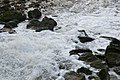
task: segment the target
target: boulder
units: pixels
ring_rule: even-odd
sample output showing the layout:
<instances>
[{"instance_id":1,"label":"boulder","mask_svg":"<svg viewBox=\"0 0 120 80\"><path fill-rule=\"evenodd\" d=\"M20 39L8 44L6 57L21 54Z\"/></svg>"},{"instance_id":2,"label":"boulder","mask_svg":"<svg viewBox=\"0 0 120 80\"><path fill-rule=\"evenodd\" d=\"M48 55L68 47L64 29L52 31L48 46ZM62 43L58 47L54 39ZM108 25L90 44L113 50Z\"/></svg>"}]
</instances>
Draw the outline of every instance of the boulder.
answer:
<instances>
[{"instance_id":1,"label":"boulder","mask_svg":"<svg viewBox=\"0 0 120 80\"><path fill-rule=\"evenodd\" d=\"M77 72L78 73L83 73L87 75L92 75L92 70L91 72L88 68L82 67L78 69Z\"/></svg>"},{"instance_id":2,"label":"boulder","mask_svg":"<svg viewBox=\"0 0 120 80\"><path fill-rule=\"evenodd\" d=\"M106 61L109 67L120 66L120 41L119 40L114 38L111 42L109 46L107 46L105 53Z\"/></svg>"},{"instance_id":3,"label":"boulder","mask_svg":"<svg viewBox=\"0 0 120 80\"><path fill-rule=\"evenodd\" d=\"M35 9L28 12L28 17L32 19L35 18L33 19L37 19L41 18L42 14L38 9Z\"/></svg>"},{"instance_id":4,"label":"boulder","mask_svg":"<svg viewBox=\"0 0 120 80\"><path fill-rule=\"evenodd\" d=\"M11 10L9 11L5 11L1 14L0 15L0 22L8 22L14 20L18 20L20 22L24 21L26 18L26 16L25 15L21 13L16 11Z\"/></svg>"},{"instance_id":5,"label":"boulder","mask_svg":"<svg viewBox=\"0 0 120 80\"><path fill-rule=\"evenodd\" d=\"M101 80L110 80L110 76L107 69L103 69L98 73L98 77L99 76Z\"/></svg>"},{"instance_id":6,"label":"boulder","mask_svg":"<svg viewBox=\"0 0 120 80\"><path fill-rule=\"evenodd\" d=\"M41 22L36 19L31 20L27 26L27 29L31 29L30 28L34 30L36 30L36 32L39 32L43 30L49 30L53 31L55 26L57 25L57 23L54 19L45 17Z\"/></svg>"},{"instance_id":7,"label":"boulder","mask_svg":"<svg viewBox=\"0 0 120 80\"><path fill-rule=\"evenodd\" d=\"M69 71L71 72L67 72L64 76L65 80L85 80L85 76L83 74L77 73L73 71Z\"/></svg>"},{"instance_id":8,"label":"boulder","mask_svg":"<svg viewBox=\"0 0 120 80\"><path fill-rule=\"evenodd\" d=\"M78 38L82 44L83 43L90 42L94 40L93 38L86 36L78 36Z\"/></svg>"}]
</instances>

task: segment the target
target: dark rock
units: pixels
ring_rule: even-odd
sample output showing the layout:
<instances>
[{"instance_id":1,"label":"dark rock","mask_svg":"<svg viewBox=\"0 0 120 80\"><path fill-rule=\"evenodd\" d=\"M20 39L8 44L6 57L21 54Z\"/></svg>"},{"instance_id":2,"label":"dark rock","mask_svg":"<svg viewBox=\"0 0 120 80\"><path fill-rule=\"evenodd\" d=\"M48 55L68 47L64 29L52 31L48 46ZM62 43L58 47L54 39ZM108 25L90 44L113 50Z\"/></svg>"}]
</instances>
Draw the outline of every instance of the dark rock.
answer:
<instances>
[{"instance_id":1,"label":"dark rock","mask_svg":"<svg viewBox=\"0 0 120 80\"><path fill-rule=\"evenodd\" d=\"M98 77L99 76L101 80L110 80L110 76L107 69L103 69L98 73Z\"/></svg>"},{"instance_id":2,"label":"dark rock","mask_svg":"<svg viewBox=\"0 0 120 80\"><path fill-rule=\"evenodd\" d=\"M96 49L101 52L105 52L105 49Z\"/></svg>"},{"instance_id":3,"label":"dark rock","mask_svg":"<svg viewBox=\"0 0 120 80\"><path fill-rule=\"evenodd\" d=\"M57 22L51 18L49 18L45 17L41 22L35 19L31 20L29 24L27 25L27 29L31 28L32 29L36 30L36 32L39 32L43 30L49 30L53 31L55 26L57 25Z\"/></svg>"},{"instance_id":4,"label":"dark rock","mask_svg":"<svg viewBox=\"0 0 120 80\"><path fill-rule=\"evenodd\" d=\"M85 76L83 74L77 73L73 71L69 71L71 72L67 72L64 76L65 80L85 80Z\"/></svg>"},{"instance_id":5,"label":"dark rock","mask_svg":"<svg viewBox=\"0 0 120 80\"><path fill-rule=\"evenodd\" d=\"M27 17L23 14L19 12L15 11L11 11L13 10L9 11L6 11L2 13L4 14L0 14L0 22L8 22L14 20L18 20L20 22L24 21L26 18Z\"/></svg>"},{"instance_id":6,"label":"dark rock","mask_svg":"<svg viewBox=\"0 0 120 80\"><path fill-rule=\"evenodd\" d=\"M26 28L28 29L32 28L30 29L35 29L40 27L40 21L36 20L38 19L34 19L30 21Z\"/></svg>"},{"instance_id":7,"label":"dark rock","mask_svg":"<svg viewBox=\"0 0 120 80\"><path fill-rule=\"evenodd\" d=\"M89 76L88 79L91 80L102 80L97 76Z\"/></svg>"},{"instance_id":8,"label":"dark rock","mask_svg":"<svg viewBox=\"0 0 120 80\"><path fill-rule=\"evenodd\" d=\"M98 58L91 53L85 53L81 55L78 60L81 60L87 62L92 62L98 60Z\"/></svg>"},{"instance_id":9,"label":"dark rock","mask_svg":"<svg viewBox=\"0 0 120 80\"><path fill-rule=\"evenodd\" d=\"M14 28L18 26L16 25L20 22L17 20L12 20L14 21L10 21L6 23L5 24L4 28Z\"/></svg>"},{"instance_id":10,"label":"dark rock","mask_svg":"<svg viewBox=\"0 0 120 80\"><path fill-rule=\"evenodd\" d=\"M106 61L109 67L120 66L120 41L116 39L113 39L109 46L107 46L105 53Z\"/></svg>"},{"instance_id":11,"label":"dark rock","mask_svg":"<svg viewBox=\"0 0 120 80\"><path fill-rule=\"evenodd\" d=\"M95 60L97 61L93 61L90 65L90 66L95 68L98 69L106 69L107 68L108 70L108 67L106 63L104 62L106 61L99 60Z\"/></svg>"},{"instance_id":12,"label":"dark rock","mask_svg":"<svg viewBox=\"0 0 120 80\"><path fill-rule=\"evenodd\" d=\"M120 75L120 66L116 67L114 67L113 70L114 71L119 75Z\"/></svg>"},{"instance_id":13,"label":"dark rock","mask_svg":"<svg viewBox=\"0 0 120 80\"><path fill-rule=\"evenodd\" d=\"M92 51L88 49L74 49L76 50L72 50L68 53L70 53L70 55L78 55L78 53L92 53Z\"/></svg>"},{"instance_id":14,"label":"dark rock","mask_svg":"<svg viewBox=\"0 0 120 80\"><path fill-rule=\"evenodd\" d=\"M94 55L101 60L105 61L106 57L105 59L105 55Z\"/></svg>"},{"instance_id":15,"label":"dark rock","mask_svg":"<svg viewBox=\"0 0 120 80\"><path fill-rule=\"evenodd\" d=\"M12 34L16 33L16 31L14 30L12 30L7 33Z\"/></svg>"},{"instance_id":16,"label":"dark rock","mask_svg":"<svg viewBox=\"0 0 120 80\"><path fill-rule=\"evenodd\" d=\"M79 39L81 43L83 43L90 42L94 40L93 38L87 36L83 37L82 36L78 36Z\"/></svg>"},{"instance_id":17,"label":"dark rock","mask_svg":"<svg viewBox=\"0 0 120 80\"><path fill-rule=\"evenodd\" d=\"M28 12L28 16L29 18L33 18L37 19L41 18L42 14L38 9L33 9L35 10L32 10Z\"/></svg>"},{"instance_id":18,"label":"dark rock","mask_svg":"<svg viewBox=\"0 0 120 80\"><path fill-rule=\"evenodd\" d=\"M83 73L87 75L91 75L92 73L93 72L86 68L82 67L78 69L77 72L78 73Z\"/></svg>"}]
</instances>

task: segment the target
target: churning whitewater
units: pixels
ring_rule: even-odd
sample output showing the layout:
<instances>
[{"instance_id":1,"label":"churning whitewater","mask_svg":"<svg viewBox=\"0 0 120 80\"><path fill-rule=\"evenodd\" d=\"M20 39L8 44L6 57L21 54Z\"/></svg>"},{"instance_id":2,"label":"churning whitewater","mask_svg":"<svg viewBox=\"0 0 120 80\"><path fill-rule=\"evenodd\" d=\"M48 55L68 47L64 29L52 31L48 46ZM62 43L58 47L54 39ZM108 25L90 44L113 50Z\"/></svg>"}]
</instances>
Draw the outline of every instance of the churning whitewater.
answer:
<instances>
[{"instance_id":1,"label":"churning whitewater","mask_svg":"<svg viewBox=\"0 0 120 80\"><path fill-rule=\"evenodd\" d=\"M57 8L56 12L52 12L53 14L47 16L51 17L56 20L58 24L54 29L54 31L44 30L38 33L33 30L26 29L26 27L28 23L28 21L26 21L19 23L17 28L15 28L15 29L17 33L13 34L8 34L7 32L1 33L0 34L0 80L35 80L37 76L41 80L64 80L63 75L67 72L72 70L75 71L80 67L85 67L89 68L94 72L99 71L95 69L90 67L91 66L86 64L82 61L78 60L77 61L78 55L70 56L69 52L77 47L82 48L88 48L94 52L98 52L99 54L103 54L96 50L99 49L106 49L106 48L110 42L109 40L102 38L99 37L101 36L105 36L114 37L118 39L120 39L120 6L113 6L120 4L119 0L118 0L116 4L113 0L107 0L104 4L102 3L106 0L100 0L97 2L97 0L84 0L76 1L76 2L71 0L71 4L69 1L68 5L61 3L61 5L57 5L58 9ZM81 35L85 35L82 33L77 31L79 30L85 30L89 36L95 38L95 40L89 43L82 44L78 39L77 36ZM59 65L60 65L62 64L66 65L68 69L65 70L59 69ZM64 4L65 10L59 11L59 10L62 4L63 6ZM109 73L115 75L119 78L120 77L113 72ZM0 25L1 29L4 25ZM60 2L64 2L63 0ZM69 6L69 8L67 7L65 6ZM74 43L77 42L79 43Z\"/></svg>"}]
</instances>

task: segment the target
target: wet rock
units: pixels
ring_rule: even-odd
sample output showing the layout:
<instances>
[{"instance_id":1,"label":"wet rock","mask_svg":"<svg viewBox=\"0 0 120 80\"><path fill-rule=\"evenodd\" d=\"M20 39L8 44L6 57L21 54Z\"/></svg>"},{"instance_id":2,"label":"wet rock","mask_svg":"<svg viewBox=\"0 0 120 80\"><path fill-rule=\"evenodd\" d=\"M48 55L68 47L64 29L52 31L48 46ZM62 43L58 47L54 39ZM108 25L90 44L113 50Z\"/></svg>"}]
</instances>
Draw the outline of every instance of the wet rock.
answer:
<instances>
[{"instance_id":1,"label":"wet rock","mask_svg":"<svg viewBox=\"0 0 120 80\"><path fill-rule=\"evenodd\" d=\"M93 61L90 65L90 66L95 68L98 69L108 69L108 67L106 63L104 62L106 61L99 60L95 60L97 61Z\"/></svg>"},{"instance_id":2,"label":"wet rock","mask_svg":"<svg viewBox=\"0 0 120 80\"><path fill-rule=\"evenodd\" d=\"M2 28L1 30L0 28L0 33L5 32L9 32L13 29L9 28Z\"/></svg>"},{"instance_id":3,"label":"wet rock","mask_svg":"<svg viewBox=\"0 0 120 80\"><path fill-rule=\"evenodd\" d=\"M20 22L17 20L12 20L14 21L10 21L6 23L5 24L4 28L14 28L18 26L16 25Z\"/></svg>"},{"instance_id":4,"label":"wet rock","mask_svg":"<svg viewBox=\"0 0 120 80\"><path fill-rule=\"evenodd\" d=\"M36 19L32 19L29 23L26 28L28 29L32 28L30 29L35 29L40 27L40 21L39 21Z\"/></svg>"},{"instance_id":5,"label":"wet rock","mask_svg":"<svg viewBox=\"0 0 120 80\"><path fill-rule=\"evenodd\" d=\"M88 79L91 80L102 80L97 76L89 76Z\"/></svg>"},{"instance_id":6,"label":"wet rock","mask_svg":"<svg viewBox=\"0 0 120 80\"><path fill-rule=\"evenodd\" d=\"M0 15L0 22L8 22L14 20L18 20L20 22L24 21L26 18L27 17L23 14L19 12L15 11L11 11L13 10L9 11L6 11L1 14Z\"/></svg>"},{"instance_id":7,"label":"wet rock","mask_svg":"<svg viewBox=\"0 0 120 80\"><path fill-rule=\"evenodd\" d=\"M71 72L67 72L64 76L65 80L85 80L85 76L83 74L77 73L73 71L69 71Z\"/></svg>"},{"instance_id":8,"label":"wet rock","mask_svg":"<svg viewBox=\"0 0 120 80\"><path fill-rule=\"evenodd\" d=\"M91 53L85 53L81 55L80 56L78 60L81 60L87 62L92 62L98 60L98 58L94 55Z\"/></svg>"},{"instance_id":9,"label":"wet rock","mask_svg":"<svg viewBox=\"0 0 120 80\"><path fill-rule=\"evenodd\" d=\"M105 55L104 55L98 54L100 55L94 55L101 60L105 61L106 57L105 59Z\"/></svg>"},{"instance_id":10,"label":"wet rock","mask_svg":"<svg viewBox=\"0 0 120 80\"><path fill-rule=\"evenodd\" d=\"M113 70L114 71L119 75L120 75L120 66L116 67L114 67Z\"/></svg>"},{"instance_id":11,"label":"wet rock","mask_svg":"<svg viewBox=\"0 0 120 80\"><path fill-rule=\"evenodd\" d=\"M39 32L43 30L49 30L53 31L55 26L57 25L57 23L54 19L45 17L41 22L35 19L31 20L29 24L27 25L27 29L31 29L30 28L34 30L36 30L36 32Z\"/></svg>"},{"instance_id":12,"label":"wet rock","mask_svg":"<svg viewBox=\"0 0 120 80\"><path fill-rule=\"evenodd\" d=\"M77 72L78 73L83 73L87 75L92 75L92 71L89 70L89 69L82 67L78 69Z\"/></svg>"},{"instance_id":13,"label":"wet rock","mask_svg":"<svg viewBox=\"0 0 120 80\"><path fill-rule=\"evenodd\" d=\"M11 34L15 34L17 32L14 30L12 30L7 33Z\"/></svg>"},{"instance_id":14,"label":"wet rock","mask_svg":"<svg viewBox=\"0 0 120 80\"><path fill-rule=\"evenodd\" d=\"M76 50L72 50L68 53L70 53L70 55L80 55L77 53L92 53L92 51L88 49L74 49Z\"/></svg>"},{"instance_id":15,"label":"wet rock","mask_svg":"<svg viewBox=\"0 0 120 80\"><path fill-rule=\"evenodd\" d=\"M110 80L110 76L107 69L103 69L98 73L98 77L99 76L101 80Z\"/></svg>"},{"instance_id":16,"label":"wet rock","mask_svg":"<svg viewBox=\"0 0 120 80\"><path fill-rule=\"evenodd\" d=\"M120 80L120 79L119 79L114 75L110 75L110 80Z\"/></svg>"},{"instance_id":17,"label":"wet rock","mask_svg":"<svg viewBox=\"0 0 120 80\"><path fill-rule=\"evenodd\" d=\"M107 46L105 54L106 60L107 63L109 67L120 66L120 41L117 39L113 39L109 46Z\"/></svg>"},{"instance_id":18,"label":"wet rock","mask_svg":"<svg viewBox=\"0 0 120 80\"><path fill-rule=\"evenodd\" d=\"M96 49L101 52L105 52L105 49Z\"/></svg>"},{"instance_id":19,"label":"wet rock","mask_svg":"<svg viewBox=\"0 0 120 80\"><path fill-rule=\"evenodd\" d=\"M93 38L87 36L83 37L82 36L78 36L79 39L81 43L83 43L90 42L94 40Z\"/></svg>"},{"instance_id":20,"label":"wet rock","mask_svg":"<svg viewBox=\"0 0 120 80\"><path fill-rule=\"evenodd\" d=\"M32 18L37 19L41 18L42 14L38 9L35 9L28 12L28 17L32 19Z\"/></svg>"}]
</instances>

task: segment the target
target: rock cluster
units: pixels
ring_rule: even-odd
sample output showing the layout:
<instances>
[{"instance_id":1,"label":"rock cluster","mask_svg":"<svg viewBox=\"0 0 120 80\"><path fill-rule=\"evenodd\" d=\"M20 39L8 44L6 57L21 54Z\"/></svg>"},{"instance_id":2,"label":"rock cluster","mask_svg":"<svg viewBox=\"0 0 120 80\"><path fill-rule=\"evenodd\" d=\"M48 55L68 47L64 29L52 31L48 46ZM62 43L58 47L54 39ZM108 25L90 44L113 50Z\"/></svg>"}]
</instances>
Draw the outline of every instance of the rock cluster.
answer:
<instances>
[{"instance_id":1,"label":"rock cluster","mask_svg":"<svg viewBox=\"0 0 120 80\"><path fill-rule=\"evenodd\" d=\"M12 30L17 27L18 27L17 25L21 22L27 20L29 20L29 24L26 27L26 29L32 29L36 31L37 32L39 32L43 30L49 30L53 31L55 26L57 25L57 23L54 19L46 17L44 17L42 21L39 21L40 17L41 19L42 13L39 8L35 7L35 9L33 10L28 11L27 14L27 16L25 12L26 8L28 9L30 6L29 4L29 7L26 7L26 1L24 0L20 1L22 0L13 1L7 0L3 0L0 5L0 24L4 24L4 26L1 30L0 28L0 32L9 32L11 34L15 32L15 30ZM43 0L45 1L47 0ZM34 3L33 5L35 5ZM38 6L40 6L39 4ZM27 17L28 15L28 19Z\"/></svg>"},{"instance_id":2,"label":"rock cluster","mask_svg":"<svg viewBox=\"0 0 120 80\"><path fill-rule=\"evenodd\" d=\"M79 56L78 60L84 61L85 63L90 65L90 67L92 67L98 70L100 72L96 72L92 71L88 68L84 67L78 68L78 70L73 74L71 74L77 77L78 73L80 76L81 74L85 76L85 75L89 75L88 79L91 80L114 80L114 77L111 77L114 75L110 75L109 72L112 69L116 74L120 75L120 40L119 40L115 38L111 38L112 41L110 43L107 47L105 51L105 54L103 55L93 55L93 52L89 49L83 49L79 48L78 50L78 48L70 51L69 54L70 52L70 56L73 55L77 55ZM80 78L78 79L77 80L85 80L87 79L83 79ZM64 75L70 76L72 76L67 73ZM93 73L97 74L96 75L96 76L94 75L93 77ZM72 79L68 79L65 77L66 80L70 80ZM72 80L76 80L76 79L77 78L73 77L74 79ZM118 80L116 77L115 80Z\"/></svg>"}]
</instances>

